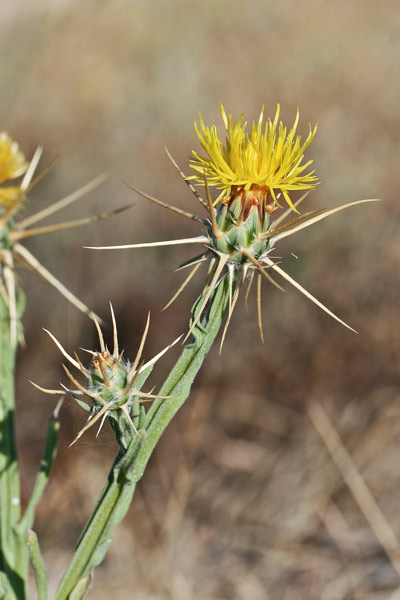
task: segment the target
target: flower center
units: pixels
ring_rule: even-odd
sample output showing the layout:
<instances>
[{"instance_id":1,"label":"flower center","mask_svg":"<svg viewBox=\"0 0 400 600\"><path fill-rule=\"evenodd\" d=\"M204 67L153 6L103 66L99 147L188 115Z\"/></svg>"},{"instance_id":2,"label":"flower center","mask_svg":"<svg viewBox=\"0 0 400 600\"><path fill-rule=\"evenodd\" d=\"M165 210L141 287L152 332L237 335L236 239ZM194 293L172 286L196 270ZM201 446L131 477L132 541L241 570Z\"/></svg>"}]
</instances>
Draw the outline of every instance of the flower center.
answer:
<instances>
[{"instance_id":1,"label":"flower center","mask_svg":"<svg viewBox=\"0 0 400 600\"><path fill-rule=\"evenodd\" d=\"M240 199L241 210L238 222L246 221L254 205L258 208L259 215L272 213L277 208L270 192L270 188L266 185L252 184L250 189L246 190L244 185L232 185L230 197L221 201L231 207L233 203Z\"/></svg>"}]
</instances>

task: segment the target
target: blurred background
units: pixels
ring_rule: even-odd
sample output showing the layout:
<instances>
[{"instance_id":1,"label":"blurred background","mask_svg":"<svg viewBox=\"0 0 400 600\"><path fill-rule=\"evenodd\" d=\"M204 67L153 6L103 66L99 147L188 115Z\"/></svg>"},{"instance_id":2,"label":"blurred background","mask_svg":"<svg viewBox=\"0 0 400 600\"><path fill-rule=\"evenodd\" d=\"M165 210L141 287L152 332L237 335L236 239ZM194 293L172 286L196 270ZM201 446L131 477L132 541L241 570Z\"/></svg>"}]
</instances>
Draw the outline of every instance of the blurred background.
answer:
<instances>
[{"instance_id":1,"label":"blurred background","mask_svg":"<svg viewBox=\"0 0 400 600\"><path fill-rule=\"evenodd\" d=\"M196 381L191 396L162 439L138 488L130 512L118 529L104 563L96 571L90 598L161 600L319 600L400 598L400 524L399 267L400 61L400 14L397 1L322 1L154 0L28 0L0 3L0 125L17 140L28 158L39 144L44 145L43 167L57 154L60 161L32 192L23 215L33 214L107 170L111 177L97 189L58 217L61 221L133 204L128 212L87 228L27 240L26 246L70 289L109 323L108 302L112 300L126 357L134 357L149 309L152 321L145 354L148 359L187 328L190 308L205 279L202 271L166 313L161 310L185 277L172 269L194 254L192 247L95 253L83 245L123 244L198 235L198 225L146 202L122 183L127 182L163 200L198 214L200 208L166 156L165 145L186 173L191 148L199 149L192 123L200 109L207 124L221 123L220 101L236 119L243 111L250 122L258 117L262 105L271 116L280 102L282 120L290 126L300 107L300 134L318 121L318 133L308 152L322 182L304 204L304 210L333 207L364 198L383 198L384 202L353 208L283 241L278 248L286 270L360 333L350 333L291 288L286 295L266 284L263 289L264 347L259 340L254 295L247 313L243 301L238 302L221 356L214 347ZM68 351L98 347L93 324L34 274L20 271L28 302L24 323L27 348L20 350L17 375L18 426L24 499L28 497L42 451L47 418L55 401L29 386L28 378L53 389L65 378L60 354L41 328L51 329ZM60 449L35 525L49 570L51 590L55 589L112 463L117 447L107 426L96 441L92 430L71 449L67 448L87 417L69 398L63 407ZM153 385L160 385L181 351L176 346L159 364L152 377Z\"/></svg>"}]
</instances>

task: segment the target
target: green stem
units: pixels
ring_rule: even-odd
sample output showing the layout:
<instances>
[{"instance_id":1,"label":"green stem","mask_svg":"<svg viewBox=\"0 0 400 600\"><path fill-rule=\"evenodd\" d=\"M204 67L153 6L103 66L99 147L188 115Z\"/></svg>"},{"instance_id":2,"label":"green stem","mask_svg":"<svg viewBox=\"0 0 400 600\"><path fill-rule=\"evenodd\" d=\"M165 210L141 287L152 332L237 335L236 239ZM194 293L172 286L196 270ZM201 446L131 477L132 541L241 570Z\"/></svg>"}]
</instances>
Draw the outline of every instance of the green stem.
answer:
<instances>
[{"instance_id":1,"label":"green stem","mask_svg":"<svg viewBox=\"0 0 400 600\"><path fill-rule=\"evenodd\" d=\"M112 537L113 530L126 514L133 496L135 484L130 474L135 463L137 454L141 439L135 436L126 450L121 449L112 467L107 481L103 489L97 504L78 542L76 551L70 564L60 583L56 593L55 600L67 600L76 588L81 586L80 582L88 576L93 568L102 561Z\"/></svg>"},{"instance_id":2,"label":"green stem","mask_svg":"<svg viewBox=\"0 0 400 600\"><path fill-rule=\"evenodd\" d=\"M55 600L70 600L74 597L75 589L80 599L79 591L93 568L101 562L109 545L114 530L126 514L133 496L136 482L140 479L155 446L169 422L188 397L192 383L220 329L229 306L229 284L225 278L212 295L207 313L202 322L196 326L193 333L195 340L186 346L160 391L160 395L170 395L174 397L164 400L156 400L148 412L145 427L146 433L145 437L135 436L126 449L121 446L117 457L95 508L80 538L73 558L57 589ZM195 304L193 319L201 304L201 297Z\"/></svg>"},{"instance_id":3,"label":"green stem","mask_svg":"<svg viewBox=\"0 0 400 600\"><path fill-rule=\"evenodd\" d=\"M15 337L15 324L10 321L8 306L0 293L0 503L1 507L0 516L0 541L1 545L0 562L0 568L4 578L8 580L12 595L9 600L15 599L22 600L27 597L28 563L28 552L26 544L26 537L22 540L15 529L20 518L20 487L15 436L15 415L14 380L16 345L12 340L12 329ZM23 299L20 295L19 302L18 319L22 313Z\"/></svg>"},{"instance_id":4,"label":"green stem","mask_svg":"<svg viewBox=\"0 0 400 600\"><path fill-rule=\"evenodd\" d=\"M35 482L27 507L23 516L17 527L21 534L21 536L25 536L29 529L33 526L36 507L42 496L47 483L52 465L57 452L58 441L60 425L58 418L58 407L50 416L48 423L45 447L43 455Z\"/></svg>"},{"instance_id":5,"label":"green stem","mask_svg":"<svg viewBox=\"0 0 400 600\"><path fill-rule=\"evenodd\" d=\"M21 517L19 471L15 435L15 410L14 387L15 356L17 344L15 338L19 333L24 304L23 294L19 291L17 305L17 324L11 323L8 306L0 293L0 507L0 541L1 545L0 560L0 573L3 587L7 584L7 600L24 600L28 598L29 561L28 532L34 521L35 508L41 497L49 476L50 469L56 452L59 426L56 413L52 415L49 422L45 450L30 501L22 519ZM33 556L35 560L41 556L35 550L35 541L32 537ZM44 597L42 589L40 598Z\"/></svg>"},{"instance_id":6,"label":"green stem","mask_svg":"<svg viewBox=\"0 0 400 600\"><path fill-rule=\"evenodd\" d=\"M160 391L160 396L173 396L166 400L159 399L153 403L147 415L146 424L146 436L141 447L134 471L133 476L136 482L141 478L154 448L170 421L183 404L189 395L192 383L215 339L225 318L229 305L229 288L228 279L225 277L212 296L207 314L202 323L195 327L194 334L195 340L185 347L180 357L164 383ZM198 299L197 308L201 302L201 298ZM192 318L196 317L196 307Z\"/></svg>"}]
</instances>

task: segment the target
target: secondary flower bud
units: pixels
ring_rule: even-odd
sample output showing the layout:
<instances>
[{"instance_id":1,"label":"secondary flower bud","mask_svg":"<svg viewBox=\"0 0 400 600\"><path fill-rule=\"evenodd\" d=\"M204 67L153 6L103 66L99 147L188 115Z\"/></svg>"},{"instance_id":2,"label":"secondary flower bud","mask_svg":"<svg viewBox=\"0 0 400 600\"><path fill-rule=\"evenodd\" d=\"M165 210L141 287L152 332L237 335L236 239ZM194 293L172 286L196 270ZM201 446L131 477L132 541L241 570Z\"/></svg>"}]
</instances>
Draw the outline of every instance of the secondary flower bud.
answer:
<instances>
[{"instance_id":1,"label":"secondary flower bud","mask_svg":"<svg viewBox=\"0 0 400 600\"><path fill-rule=\"evenodd\" d=\"M113 327L113 342L114 346L112 354L107 348L99 325L96 319L95 320L101 350L88 352L93 356L89 367L84 367L78 357L74 358L69 355L55 337L49 331L48 333L69 363L75 367L85 379L85 384L80 383L72 374L67 367L63 365L65 371L69 379L76 389L69 389L63 386L62 390L48 390L37 385L32 384L45 393L61 395L69 392L81 407L90 412L86 425L82 428L71 445L77 441L84 433L96 423L99 423L98 434L108 416L116 435L117 441L121 446L127 447L133 434L145 435L145 431L141 429L144 423L145 412L143 402L166 397L140 391L150 373L153 366L159 359L179 338L146 363L140 362L143 348L148 333L150 317L148 318L138 351L133 364L123 358L123 352L119 352L116 322L113 310L110 304ZM86 402L85 395L90 403Z\"/></svg>"}]
</instances>

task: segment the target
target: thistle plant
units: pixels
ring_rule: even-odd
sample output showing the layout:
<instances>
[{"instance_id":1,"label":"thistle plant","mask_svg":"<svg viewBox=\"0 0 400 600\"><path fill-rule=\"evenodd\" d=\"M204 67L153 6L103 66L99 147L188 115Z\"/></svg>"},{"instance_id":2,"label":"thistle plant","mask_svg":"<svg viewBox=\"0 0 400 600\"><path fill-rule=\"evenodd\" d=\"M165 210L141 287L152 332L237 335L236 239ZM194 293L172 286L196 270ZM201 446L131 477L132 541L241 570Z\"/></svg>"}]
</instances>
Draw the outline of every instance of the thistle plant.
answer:
<instances>
[{"instance_id":1,"label":"thistle plant","mask_svg":"<svg viewBox=\"0 0 400 600\"><path fill-rule=\"evenodd\" d=\"M150 323L148 317L135 359L131 364L119 348L116 321L112 307L113 352L106 347L98 318L92 314L99 336L99 350L89 352L92 361L87 367L76 354L69 354L53 334L48 332L70 366L63 366L70 385L48 390L34 384L42 391L62 398L69 393L89 417L70 445L72 445L94 425L100 431L107 420L115 434L118 452L97 503L78 541L75 553L56 591L55 600L82 599L90 587L92 571L103 559L115 528L123 518L131 503L136 484L142 477L154 448L171 420L189 396L192 384L218 334L222 329L221 348L241 290L246 287L245 297L246 305L255 276L257 281L257 312L260 335L263 342L261 288L263 278L282 290L272 275L277 274L345 327L353 329L319 301L280 267L272 252L279 241L349 207L374 200L355 201L329 210L315 210L300 214L299 205L319 182L304 156L316 133L316 127L310 129L304 142L297 133L299 111L290 130L279 121L279 105L273 120L264 121L264 111L248 131L242 115L237 122L220 106L227 136L224 143L216 126L207 127L200 114L200 125L195 124L195 130L204 154L193 150L190 165L193 174L186 176L170 155L170 159L206 214L202 216L174 207L135 188L133 190L157 205L194 221L202 227L198 237L104 247L99 249L139 248L180 244L200 244L202 251L179 267L191 271L166 307L176 299L204 263L208 269L203 289L193 305L181 355L157 393L142 390L156 362L180 337L148 362L141 360ZM1 540L4 556L0 584L0 598L27 599L28 553L29 549L39 600L47 600L47 572L41 556L36 535L28 532L33 523L34 511L46 483L56 448L59 404L50 422L46 451L30 503L22 519L15 498L19 498L15 444L3 415L2 474L0 480L2 505ZM4 167L0 174L3 183L26 173L20 186L1 187L1 248L2 278L1 315L3 355L4 407L13 413L12 394L14 355L20 324L19 287L15 280L14 263L23 259L33 267L35 261L19 243L24 236L48 232L49 228L29 229L30 225L65 205L66 200L22 222L14 223L14 215L30 187L37 181L32 178L38 159L36 155L29 166L15 144L5 137L9 149L3 153ZM68 296L60 282L55 283L41 265L35 269L85 313L89 310L77 298ZM100 217L90 217L81 221L61 224L55 228L63 228L87 223ZM292 197L297 191L304 194L296 201ZM214 186L218 192L214 199L210 192ZM205 199L199 192L199 185L205 192ZM78 372L78 377L71 372L71 366Z\"/></svg>"}]
</instances>

